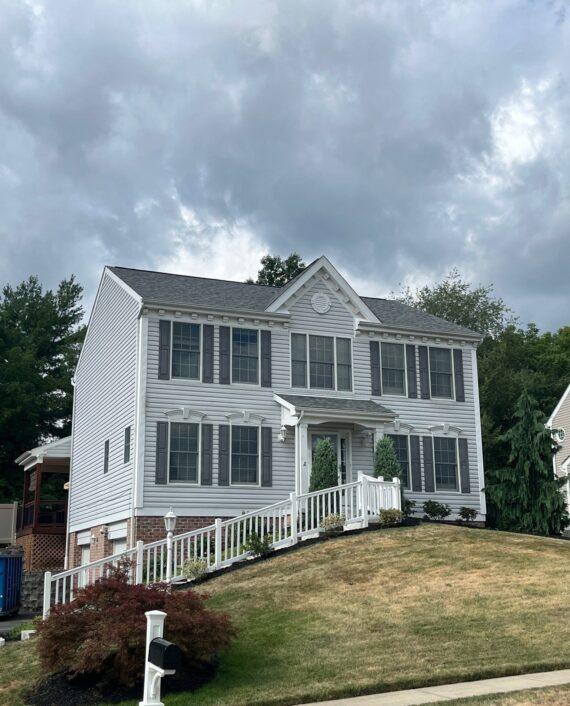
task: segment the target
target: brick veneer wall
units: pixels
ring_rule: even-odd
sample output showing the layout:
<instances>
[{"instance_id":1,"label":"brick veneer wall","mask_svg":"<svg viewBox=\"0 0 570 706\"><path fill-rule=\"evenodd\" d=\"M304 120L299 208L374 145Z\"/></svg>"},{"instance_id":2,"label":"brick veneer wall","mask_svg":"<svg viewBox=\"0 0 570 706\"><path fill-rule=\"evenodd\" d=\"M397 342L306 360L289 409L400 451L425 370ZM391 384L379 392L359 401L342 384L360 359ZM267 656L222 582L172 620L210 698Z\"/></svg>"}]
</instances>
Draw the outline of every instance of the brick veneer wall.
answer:
<instances>
[{"instance_id":1,"label":"brick veneer wall","mask_svg":"<svg viewBox=\"0 0 570 706\"><path fill-rule=\"evenodd\" d=\"M60 570L64 568L65 550L65 535L41 534L28 534L17 537L16 544L23 547L24 555L24 565L25 571L33 571Z\"/></svg>"}]
</instances>

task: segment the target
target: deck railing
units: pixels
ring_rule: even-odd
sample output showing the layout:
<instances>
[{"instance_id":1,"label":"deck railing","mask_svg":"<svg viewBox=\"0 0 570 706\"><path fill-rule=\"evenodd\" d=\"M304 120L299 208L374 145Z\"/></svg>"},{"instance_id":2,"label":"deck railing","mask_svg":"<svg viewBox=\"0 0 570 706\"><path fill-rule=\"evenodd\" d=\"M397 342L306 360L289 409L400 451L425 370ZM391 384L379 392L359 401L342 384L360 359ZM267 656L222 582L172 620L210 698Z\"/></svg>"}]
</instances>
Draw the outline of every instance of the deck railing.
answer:
<instances>
[{"instance_id":1,"label":"deck railing","mask_svg":"<svg viewBox=\"0 0 570 706\"><path fill-rule=\"evenodd\" d=\"M344 528L366 527L384 509L401 509L400 480L386 481L359 473L357 481L322 490L299 495L291 493L288 499L226 520L216 519L215 523L206 527L145 544L140 540L134 549L56 574L45 572L43 616L47 617L52 606L72 601L78 589L95 582L123 561L131 561L130 581L139 584L149 584L179 580L183 577L185 561L200 560L206 571L213 571L248 558L251 554L245 547L254 534L262 538L269 536L271 547L275 549L291 545L318 532L325 517L331 514L344 515Z\"/></svg>"}]
</instances>

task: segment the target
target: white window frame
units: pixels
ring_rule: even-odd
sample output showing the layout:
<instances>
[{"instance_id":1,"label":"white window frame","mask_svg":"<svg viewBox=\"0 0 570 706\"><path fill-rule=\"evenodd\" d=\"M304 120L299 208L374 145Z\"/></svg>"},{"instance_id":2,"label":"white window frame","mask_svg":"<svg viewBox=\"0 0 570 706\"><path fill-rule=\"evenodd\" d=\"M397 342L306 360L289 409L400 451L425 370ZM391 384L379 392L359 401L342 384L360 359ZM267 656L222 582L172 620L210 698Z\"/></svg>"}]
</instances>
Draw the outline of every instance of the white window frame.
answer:
<instances>
[{"instance_id":1,"label":"white window frame","mask_svg":"<svg viewBox=\"0 0 570 706\"><path fill-rule=\"evenodd\" d=\"M408 395L407 365L406 344L396 341L380 341L380 375L382 392L382 396L388 395L386 396L407 397ZM401 346L403 349L403 358L404 366L403 370L404 374L404 392L400 393L392 392L385 392L384 388L383 373L383 347L384 343Z\"/></svg>"},{"instance_id":2,"label":"white window frame","mask_svg":"<svg viewBox=\"0 0 570 706\"><path fill-rule=\"evenodd\" d=\"M289 340L289 384L290 388L300 390L313 390L327 392L335 391L347 394L354 394L354 351L353 338L348 336L339 336L327 334L315 333L308 333L304 331L290 331ZM311 335L333 339L333 378L334 386L330 388L315 387L311 386L310 377L310 353L309 338ZM305 336L307 357L306 364L306 384L303 386L293 386L292 372L293 368L292 351L292 334ZM351 390L339 390L338 385L337 362L337 338L350 341L351 371Z\"/></svg>"},{"instance_id":3,"label":"white window frame","mask_svg":"<svg viewBox=\"0 0 570 706\"><path fill-rule=\"evenodd\" d=\"M412 490L411 475L412 477L411 455L410 434L405 434L394 431L386 431L384 435L389 437L394 436L401 436L406 437L408 460L408 484L402 488L411 492ZM434 467L434 478L435 476L435 465ZM390 479L384 479L387 480L392 480Z\"/></svg>"},{"instance_id":4,"label":"white window frame","mask_svg":"<svg viewBox=\"0 0 570 706\"><path fill-rule=\"evenodd\" d=\"M230 424L229 455L229 485L233 487L252 488L261 487L261 459L262 455L261 442L261 423L254 423L248 422L241 423L233 421ZM257 446L258 450L257 471L257 483L236 483L232 482L233 432L234 427L238 427L257 428Z\"/></svg>"},{"instance_id":5,"label":"white window frame","mask_svg":"<svg viewBox=\"0 0 570 706\"><path fill-rule=\"evenodd\" d=\"M260 350L261 346L261 329L245 325L243 326L230 326L230 384L237 386L242 386L249 388L261 387L261 354ZM257 359L258 363L257 370L257 382L253 383L252 382L234 381L233 376L233 330L249 330L257 332Z\"/></svg>"},{"instance_id":6,"label":"white window frame","mask_svg":"<svg viewBox=\"0 0 570 706\"><path fill-rule=\"evenodd\" d=\"M454 436L438 435L432 434L432 454L433 462L434 488L435 492L455 494L461 494L461 483L460 462L458 442L458 437ZM436 462L435 451L435 446L434 439L436 438L451 439L455 442L456 466L456 489L438 489L437 484Z\"/></svg>"},{"instance_id":7,"label":"white window frame","mask_svg":"<svg viewBox=\"0 0 570 706\"><path fill-rule=\"evenodd\" d=\"M201 464L202 456L202 422L183 419L168 419L168 433L167 456L167 485L201 486L201 478L202 468ZM198 442L197 475L197 481L183 480L170 480L170 460L171 432L172 424L194 424L198 426Z\"/></svg>"},{"instance_id":8,"label":"white window frame","mask_svg":"<svg viewBox=\"0 0 570 706\"><path fill-rule=\"evenodd\" d=\"M439 346L428 346L428 368L430 388L430 397L435 399L448 400L454 401L456 399L455 380L454 357L452 348L450 348ZM447 397L447 396L434 395L431 374L432 374L431 365L431 352L432 348L440 350L446 350L450 352L451 366L451 396Z\"/></svg>"},{"instance_id":9,"label":"white window frame","mask_svg":"<svg viewBox=\"0 0 570 706\"><path fill-rule=\"evenodd\" d=\"M171 320L170 343L170 380L176 380L198 382L202 382L203 372L203 326L202 322L190 321ZM173 347L174 327L176 323L182 324L195 325L199 326L200 333L199 336L200 341L198 377L175 376L173 373L173 355L174 351Z\"/></svg>"}]
</instances>

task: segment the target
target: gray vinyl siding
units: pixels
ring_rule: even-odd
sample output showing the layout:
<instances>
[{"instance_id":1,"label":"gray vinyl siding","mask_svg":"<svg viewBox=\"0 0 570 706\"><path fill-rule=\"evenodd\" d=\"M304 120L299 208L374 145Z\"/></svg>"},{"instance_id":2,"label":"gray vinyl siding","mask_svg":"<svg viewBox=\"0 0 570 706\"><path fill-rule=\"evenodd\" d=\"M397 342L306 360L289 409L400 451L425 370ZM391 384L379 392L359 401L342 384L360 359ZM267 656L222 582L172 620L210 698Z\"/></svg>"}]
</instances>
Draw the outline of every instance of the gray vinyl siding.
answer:
<instances>
[{"instance_id":1,"label":"gray vinyl siding","mask_svg":"<svg viewBox=\"0 0 570 706\"><path fill-rule=\"evenodd\" d=\"M109 517L120 515L128 516L131 510L135 440L135 378L136 372L138 303L119 285L105 273L95 304L81 358L75 377L75 400L70 500L70 530L103 523ZM131 447L130 460L124 464L124 430L131 425ZM109 440L109 465L107 474L103 473L104 448L105 440Z\"/></svg>"}]
</instances>

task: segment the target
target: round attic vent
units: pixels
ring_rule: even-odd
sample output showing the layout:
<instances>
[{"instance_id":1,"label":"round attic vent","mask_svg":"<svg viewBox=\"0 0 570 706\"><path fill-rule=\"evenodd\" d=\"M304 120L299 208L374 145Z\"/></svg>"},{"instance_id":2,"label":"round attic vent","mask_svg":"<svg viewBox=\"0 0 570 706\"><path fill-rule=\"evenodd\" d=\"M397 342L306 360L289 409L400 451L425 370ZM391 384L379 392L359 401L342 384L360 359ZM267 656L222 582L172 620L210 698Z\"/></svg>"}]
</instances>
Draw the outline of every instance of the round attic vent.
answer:
<instances>
[{"instance_id":1,"label":"round attic vent","mask_svg":"<svg viewBox=\"0 0 570 706\"><path fill-rule=\"evenodd\" d=\"M311 300L312 307L314 311L320 314L324 314L328 312L331 307L331 303L330 299L326 293L319 292L319 293L314 294Z\"/></svg>"}]
</instances>

